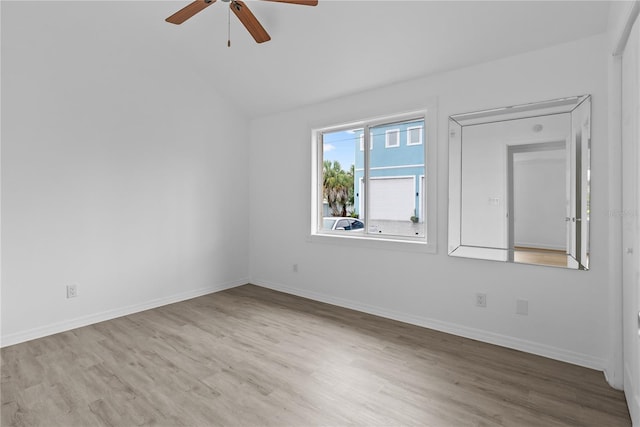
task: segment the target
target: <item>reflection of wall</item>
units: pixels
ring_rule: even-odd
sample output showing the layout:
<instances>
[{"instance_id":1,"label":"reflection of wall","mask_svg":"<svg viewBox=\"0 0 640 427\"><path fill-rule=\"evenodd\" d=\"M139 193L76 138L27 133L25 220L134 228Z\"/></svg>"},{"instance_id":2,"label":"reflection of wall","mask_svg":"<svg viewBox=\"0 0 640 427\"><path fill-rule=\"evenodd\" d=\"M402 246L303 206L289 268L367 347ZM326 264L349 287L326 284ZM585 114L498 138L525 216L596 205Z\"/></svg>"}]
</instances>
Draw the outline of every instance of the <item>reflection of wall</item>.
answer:
<instances>
[{"instance_id":1,"label":"reflection of wall","mask_svg":"<svg viewBox=\"0 0 640 427\"><path fill-rule=\"evenodd\" d=\"M496 128L492 125L470 127L463 131L464 138L462 146L462 185L461 244L467 246L506 248L505 223L506 210L505 205L505 185L506 168L502 153L503 148L505 157L504 141L485 138L485 130Z\"/></svg>"},{"instance_id":2,"label":"reflection of wall","mask_svg":"<svg viewBox=\"0 0 640 427\"><path fill-rule=\"evenodd\" d=\"M507 189L507 145L516 145L528 143L564 140L570 133L570 114L566 113L539 118L524 119L470 126L464 127L462 149L462 191L461 224L461 245L500 248L508 248L506 195ZM543 124L543 130L534 133L533 127L537 124Z\"/></svg>"},{"instance_id":3,"label":"reflection of wall","mask_svg":"<svg viewBox=\"0 0 640 427\"><path fill-rule=\"evenodd\" d=\"M541 153L516 153L514 161L514 240L516 246L521 246L564 250L566 246L566 178L565 173L566 165L564 157L558 158L536 158ZM552 152L564 155L563 151L556 151Z\"/></svg>"}]
</instances>

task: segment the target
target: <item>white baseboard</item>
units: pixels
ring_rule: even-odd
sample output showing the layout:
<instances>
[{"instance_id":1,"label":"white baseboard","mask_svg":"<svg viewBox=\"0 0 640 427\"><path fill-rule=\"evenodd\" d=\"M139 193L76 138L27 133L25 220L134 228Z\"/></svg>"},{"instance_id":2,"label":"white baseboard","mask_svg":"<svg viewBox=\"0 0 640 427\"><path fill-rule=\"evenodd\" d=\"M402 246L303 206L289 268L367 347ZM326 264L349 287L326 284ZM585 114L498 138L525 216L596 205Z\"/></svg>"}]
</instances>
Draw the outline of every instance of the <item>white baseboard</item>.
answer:
<instances>
[{"instance_id":1,"label":"white baseboard","mask_svg":"<svg viewBox=\"0 0 640 427\"><path fill-rule=\"evenodd\" d=\"M252 279L251 283L255 285L290 294L366 313L407 323L447 333L521 351L585 367L601 371L604 370L605 360L591 356L556 347L512 337L452 323L398 312L345 299L339 298L316 292L289 287L267 281Z\"/></svg>"},{"instance_id":2,"label":"white baseboard","mask_svg":"<svg viewBox=\"0 0 640 427\"><path fill-rule=\"evenodd\" d=\"M623 385L624 379L622 375L622 378L614 376L616 373L614 368L609 363L608 367L603 370L604 375L607 382L611 387L617 390L622 391L624 390L624 383Z\"/></svg>"},{"instance_id":3,"label":"white baseboard","mask_svg":"<svg viewBox=\"0 0 640 427\"><path fill-rule=\"evenodd\" d=\"M4 347L70 330L108 320L182 301L247 284L249 279L241 279L181 293L119 308L105 311L98 313L67 320L48 325L6 335L0 338L0 347Z\"/></svg>"}]
</instances>

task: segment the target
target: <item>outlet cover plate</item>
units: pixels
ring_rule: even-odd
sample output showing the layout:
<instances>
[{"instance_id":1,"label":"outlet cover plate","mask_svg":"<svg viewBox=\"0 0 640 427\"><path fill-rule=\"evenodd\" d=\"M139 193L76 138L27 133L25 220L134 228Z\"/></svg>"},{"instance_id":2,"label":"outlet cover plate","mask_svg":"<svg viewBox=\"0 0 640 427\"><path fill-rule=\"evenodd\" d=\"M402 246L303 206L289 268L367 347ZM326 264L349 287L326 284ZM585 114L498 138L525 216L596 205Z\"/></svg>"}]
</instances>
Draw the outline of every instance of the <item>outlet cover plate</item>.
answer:
<instances>
[{"instance_id":1,"label":"outlet cover plate","mask_svg":"<svg viewBox=\"0 0 640 427\"><path fill-rule=\"evenodd\" d=\"M73 298L77 297L77 285L67 285L67 289L66 287L67 293L67 298Z\"/></svg>"},{"instance_id":2,"label":"outlet cover plate","mask_svg":"<svg viewBox=\"0 0 640 427\"><path fill-rule=\"evenodd\" d=\"M477 307L486 307L487 301L486 302L486 297L487 297L485 293L477 293L476 295L475 302Z\"/></svg>"}]
</instances>

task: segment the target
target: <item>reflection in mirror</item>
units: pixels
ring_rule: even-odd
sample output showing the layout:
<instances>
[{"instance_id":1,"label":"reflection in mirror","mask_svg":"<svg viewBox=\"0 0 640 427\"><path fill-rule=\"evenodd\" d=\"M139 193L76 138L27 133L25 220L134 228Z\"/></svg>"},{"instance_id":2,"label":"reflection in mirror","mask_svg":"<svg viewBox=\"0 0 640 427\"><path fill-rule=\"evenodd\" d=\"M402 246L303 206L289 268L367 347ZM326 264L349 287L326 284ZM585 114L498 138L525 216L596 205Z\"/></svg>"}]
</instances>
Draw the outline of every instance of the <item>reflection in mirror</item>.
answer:
<instances>
[{"instance_id":1,"label":"reflection in mirror","mask_svg":"<svg viewBox=\"0 0 640 427\"><path fill-rule=\"evenodd\" d=\"M577 269L589 269L589 257L590 96L581 96L525 105L451 116L449 121L450 157L449 255L456 256L563 267Z\"/></svg>"}]
</instances>

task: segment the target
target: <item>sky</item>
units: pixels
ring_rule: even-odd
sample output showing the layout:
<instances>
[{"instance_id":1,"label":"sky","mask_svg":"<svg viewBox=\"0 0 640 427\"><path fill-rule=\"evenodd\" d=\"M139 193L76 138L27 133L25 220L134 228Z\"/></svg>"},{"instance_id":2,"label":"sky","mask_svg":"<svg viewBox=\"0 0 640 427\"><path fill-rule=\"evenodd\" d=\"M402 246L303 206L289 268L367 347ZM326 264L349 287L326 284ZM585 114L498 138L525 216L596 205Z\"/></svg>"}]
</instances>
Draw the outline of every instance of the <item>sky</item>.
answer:
<instances>
[{"instance_id":1,"label":"sky","mask_svg":"<svg viewBox=\"0 0 640 427\"><path fill-rule=\"evenodd\" d=\"M329 160L331 161L338 160L343 170L348 171L350 166L355 163L355 154L356 144L360 142L355 137L354 133L346 131L338 131L340 132L325 133L323 136L323 160Z\"/></svg>"}]
</instances>

